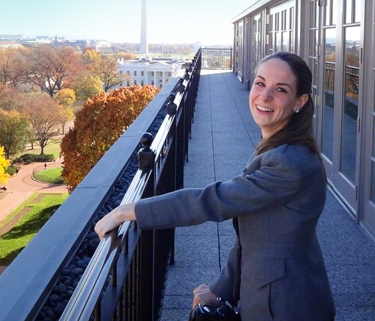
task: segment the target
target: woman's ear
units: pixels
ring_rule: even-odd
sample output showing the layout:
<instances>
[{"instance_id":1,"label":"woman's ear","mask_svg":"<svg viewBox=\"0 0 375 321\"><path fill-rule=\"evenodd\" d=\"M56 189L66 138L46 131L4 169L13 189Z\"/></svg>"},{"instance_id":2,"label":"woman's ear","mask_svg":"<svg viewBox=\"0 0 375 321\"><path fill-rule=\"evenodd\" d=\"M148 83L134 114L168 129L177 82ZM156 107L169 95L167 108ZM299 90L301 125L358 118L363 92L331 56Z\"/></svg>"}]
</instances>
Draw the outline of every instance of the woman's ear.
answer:
<instances>
[{"instance_id":1,"label":"woman's ear","mask_svg":"<svg viewBox=\"0 0 375 321\"><path fill-rule=\"evenodd\" d=\"M304 107L308 100L309 96L306 94L301 95L298 99L297 104L295 108L295 110L300 110Z\"/></svg>"}]
</instances>

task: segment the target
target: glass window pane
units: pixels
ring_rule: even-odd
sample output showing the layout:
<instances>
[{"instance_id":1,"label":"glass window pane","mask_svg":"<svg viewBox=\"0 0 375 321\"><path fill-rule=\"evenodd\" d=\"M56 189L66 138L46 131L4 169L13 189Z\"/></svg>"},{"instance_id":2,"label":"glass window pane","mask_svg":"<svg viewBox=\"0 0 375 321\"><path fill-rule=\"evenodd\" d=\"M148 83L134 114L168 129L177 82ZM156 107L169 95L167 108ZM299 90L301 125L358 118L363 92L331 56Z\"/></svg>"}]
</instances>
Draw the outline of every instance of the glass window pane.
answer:
<instances>
[{"instance_id":1,"label":"glass window pane","mask_svg":"<svg viewBox=\"0 0 375 321\"><path fill-rule=\"evenodd\" d=\"M362 1L364 0L355 0L355 22L361 22L361 13Z\"/></svg>"},{"instance_id":2,"label":"glass window pane","mask_svg":"<svg viewBox=\"0 0 375 321\"><path fill-rule=\"evenodd\" d=\"M275 31L279 31L280 26L279 25L279 13L276 13L275 16Z\"/></svg>"},{"instance_id":3,"label":"glass window pane","mask_svg":"<svg viewBox=\"0 0 375 321\"><path fill-rule=\"evenodd\" d=\"M332 25L335 25L336 23L338 11L337 13L337 0L333 0L332 3Z\"/></svg>"},{"instance_id":4,"label":"glass window pane","mask_svg":"<svg viewBox=\"0 0 375 321\"><path fill-rule=\"evenodd\" d=\"M288 51L288 32L282 32L282 51Z\"/></svg>"},{"instance_id":5,"label":"glass window pane","mask_svg":"<svg viewBox=\"0 0 375 321\"><path fill-rule=\"evenodd\" d=\"M276 35L276 41L275 52L276 52L280 51L281 45L281 32L277 32Z\"/></svg>"},{"instance_id":6,"label":"glass window pane","mask_svg":"<svg viewBox=\"0 0 375 321\"><path fill-rule=\"evenodd\" d=\"M345 11L346 9L345 13L346 11L345 18L346 16L345 20L345 23L351 23L352 21L352 0L346 0L346 6Z\"/></svg>"},{"instance_id":7,"label":"glass window pane","mask_svg":"<svg viewBox=\"0 0 375 321\"><path fill-rule=\"evenodd\" d=\"M313 58L309 58L309 67L312 73L313 81L313 86L316 86L317 84L317 59Z\"/></svg>"},{"instance_id":8,"label":"glass window pane","mask_svg":"<svg viewBox=\"0 0 375 321\"><path fill-rule=\"evenodd\" d=\"M269 35L269 49L272 50L273 48L273 35L271 32Z\"/></svg>"},{"instance_id":9,"label":"glass window pane","mask_svg":"<svg viewBox=\"0 0 375 321\"><path fill-rule=\"evenodd\" d=\"M275 30L273 28L273 15L270 15L269 20L269 30L271 31Z\"/></svg>"},{"instance_id":10,"label":"glass window pane","mask_svg":"<svg viewBox=\"0 0 375 321\"><path fill-rule=\"evenodd\" d=\"M318 1L315 1L315 27L319 27L319 10Z\"/></svg>"},{"instance_id":11,"label":"glass window pane","mask_svg":"<svg viewBox=\"0 0 375 321\"><path fill-rule=\"evenodd\" d=\"M325 20L325 25L330 25L331 18L330 20L331 12L331 0L326 0L325 15L326 13Z\"/></svg>"},{"instance_id":12,"label":"glass window pane","mask_svg":"<svg viewBox=\"0 0 375 321\"><path fill-rule=\"evenodd\" d=\"M309 39L310 37L309 46L309 55L311 56L315 56L315 36L316 30L310 30L309 33Z\"/></svg>"},{"instance_id":13,"label":"glass window pane","mask_svg":"<svg viewBox=\"0 0 375 321\"><path fill-rule=\"evenodd\" d=\"M294 54L294 31L290 31L290 52L293 52Z\"/></svg>"},{"instance_id":14,"label":"glass window pane","mask_svg":"<svg viewBox=\"0 0 375 321\"><path fill-rule=\"evenodd\" d=\"M345 31L345 67L344 107L344 113L342 121L342 128L341 161L341 171L353 184L355 180L357 133L358 101L359 83L359 69L360 47L360 26L355 27L347 27Z\"/></svg>"},{"instance_id":15,"label":"glass window pane","mask_svg":"<svg viewBox=\"0 0 375 321\"><path fill-rule=\"evenodd\" d=\"M290 25L289 27L292 31L294 28L294 7L290 8L290 17L289 22L290 20Z\"/></svg>"},{"instance_id":16,"label":"glass window pane","mask_svg":"<svg viewBox=\"0 0 375 321\"><path fill-rule=\"evenodd\" d=\"M324 47L325 54L324 84L323 120L322 137L322 152L332 161L333 147L333 129L334 107L334 90L335 76L336 32L336 28L330 29L325 29L325 49Z\"/></svg>"}]
</instances>

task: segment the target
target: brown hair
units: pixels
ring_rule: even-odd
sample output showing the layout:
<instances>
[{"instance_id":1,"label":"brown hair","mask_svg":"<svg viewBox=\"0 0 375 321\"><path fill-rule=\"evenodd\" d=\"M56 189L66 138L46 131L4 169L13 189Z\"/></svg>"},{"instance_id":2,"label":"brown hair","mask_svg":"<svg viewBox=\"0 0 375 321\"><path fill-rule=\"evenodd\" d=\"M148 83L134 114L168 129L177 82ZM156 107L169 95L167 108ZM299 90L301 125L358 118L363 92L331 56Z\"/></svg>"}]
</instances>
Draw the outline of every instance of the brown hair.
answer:
<instances>
[{"instance_id":1,"label":"brown hair","mask_svg":"<svg viewBox=\"0 0 375 321\"><path fill-rule=\"evenodd\" d=\"M265 58L260 62L258 67L265 62L272 59L279 59L287 63L296 78L297 88L296 96L299 97L305 94L308 94L308 99L305 105L301 108L299 112L292 115L285 126L271 135L270 137L261 141L256 149L258 155L284 144L299 145L308 145L313 152L317 155L321 163L325 178L327 179L325 171L320 154L315 141L313 131L313 124L314 104L311 96L312 80L312 74L309 68L303 59L293 53L287 52L278 52Z\"/></svg>"}]
</instances>

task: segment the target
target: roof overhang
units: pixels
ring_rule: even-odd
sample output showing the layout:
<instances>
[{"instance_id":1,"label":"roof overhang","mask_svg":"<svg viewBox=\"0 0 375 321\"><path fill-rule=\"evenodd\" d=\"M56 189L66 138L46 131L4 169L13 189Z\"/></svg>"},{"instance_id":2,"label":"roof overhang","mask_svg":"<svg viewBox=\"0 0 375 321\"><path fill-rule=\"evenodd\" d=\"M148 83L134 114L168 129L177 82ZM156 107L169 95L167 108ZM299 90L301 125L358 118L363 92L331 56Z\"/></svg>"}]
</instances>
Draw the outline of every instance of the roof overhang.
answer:
<instances>
[{"instance_id":1,"label":"roof overhang","mask_svg":"<svg viewBox=\"0 0 375 321\"><path fill-rule=\"evenodd\" d=\"M257 10L260 9L265 6L269 3L271 2L275 2L276 1L268 0L253 0L251 5L246 9L238 15L231 20L231 23L234 23L244 18L244 17Z\"/></svg>"}]
</instances>

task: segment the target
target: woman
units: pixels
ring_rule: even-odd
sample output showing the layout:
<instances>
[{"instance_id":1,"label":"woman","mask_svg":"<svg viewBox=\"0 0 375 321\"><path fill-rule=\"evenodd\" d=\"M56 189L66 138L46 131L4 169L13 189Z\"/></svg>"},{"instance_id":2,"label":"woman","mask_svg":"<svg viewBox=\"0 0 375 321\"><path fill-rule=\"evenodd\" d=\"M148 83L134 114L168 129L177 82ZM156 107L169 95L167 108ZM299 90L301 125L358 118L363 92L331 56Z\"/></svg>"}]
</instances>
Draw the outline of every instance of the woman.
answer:
<instances>
[{"instance_id":1,"label":"woman","mask_svg":"<svg viewBox=\"0 0 375 321\"><path fill-rule=\"evenodd\" d=\"M100 237L126 220L137 220L140 229L165 228L198 224L208 221L218 222L233 218L238 237L229 255L227 264L217 281L209 287L202 285L194 290L195 298L194 303L215 304L216 295L233 303L239 303L242 321L332 321L335 315L335 309L323 258L316 235L316 225L324 206L326 193L326 177L319 154L314 141L312 129L313 111L313 102L310 94L312 77L311 72L304 61L292 53L280 52L267 57L260 63L250 95L250 109L255 122L260 126L263 138L256 150L256 154L249 162L243 174L225 182L216 182L202 189L186 189L118 207L97 223L96 230Z\"/></svg>"}]
</instances>

